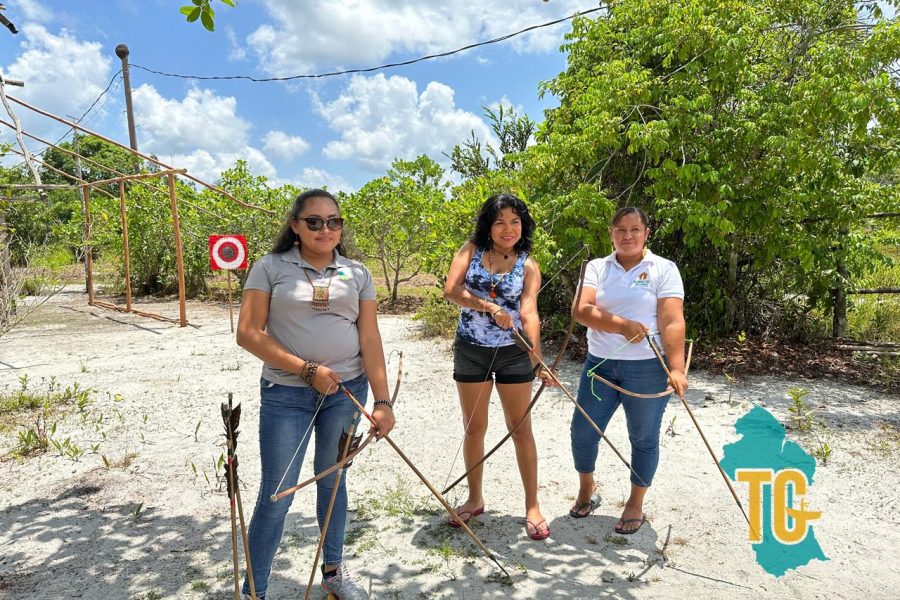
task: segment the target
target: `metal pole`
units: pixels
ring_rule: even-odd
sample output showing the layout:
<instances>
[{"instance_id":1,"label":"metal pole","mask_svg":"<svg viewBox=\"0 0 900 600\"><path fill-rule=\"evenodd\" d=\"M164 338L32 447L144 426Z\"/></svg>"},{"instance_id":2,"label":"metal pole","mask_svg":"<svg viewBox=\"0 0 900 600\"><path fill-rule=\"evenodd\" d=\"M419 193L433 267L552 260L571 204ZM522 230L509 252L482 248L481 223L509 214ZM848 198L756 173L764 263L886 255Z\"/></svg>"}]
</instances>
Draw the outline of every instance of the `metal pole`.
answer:
<instances>
[{"instance_id":1,"label":"metal pole","mask_svg":"<svg viewBox=\"0 0 900 600\"><path fill-rule=\"evenodd\" d=\"M128 60L129 50L126 44L118 44L115 49L116 55L121 59L125 98L127 119L129 135L129 141L131 149L136 151L138 150L135 125L133 111L131 91L129 65Z\"/></svg>"}]
</instances>

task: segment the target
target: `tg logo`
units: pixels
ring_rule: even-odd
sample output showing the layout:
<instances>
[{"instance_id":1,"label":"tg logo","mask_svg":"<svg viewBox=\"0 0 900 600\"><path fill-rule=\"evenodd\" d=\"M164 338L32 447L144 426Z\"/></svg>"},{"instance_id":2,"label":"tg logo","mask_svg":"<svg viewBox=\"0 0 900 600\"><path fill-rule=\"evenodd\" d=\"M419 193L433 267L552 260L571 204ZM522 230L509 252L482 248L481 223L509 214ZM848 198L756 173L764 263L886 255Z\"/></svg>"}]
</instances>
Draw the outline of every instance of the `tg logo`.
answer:
<instances>
[{"instance_id":1,"label":"tg logo","mask_svg":"<svg viewBox=\"0 0 900 600\"><path fill-rule=\"evenodd\" d=\"M800 497L805 496L808 483L805 473L797 469L789 468L776 472L772 469L736 469L736 480L749 483L749 518L750 522L749 541L754 542L762 542L763 507L763 491L765 486L770 486L772 493L772 512L771 519L772 533L778 542L789 545L798 544L804 540L811 526L809 522L821 518L821 511L808 511L808 503L802 499L800 509L794 508L789 500L788 491L792 487L793 494ZM790 518L794 524L789 523Z\"/></svg>"}]
</instances>

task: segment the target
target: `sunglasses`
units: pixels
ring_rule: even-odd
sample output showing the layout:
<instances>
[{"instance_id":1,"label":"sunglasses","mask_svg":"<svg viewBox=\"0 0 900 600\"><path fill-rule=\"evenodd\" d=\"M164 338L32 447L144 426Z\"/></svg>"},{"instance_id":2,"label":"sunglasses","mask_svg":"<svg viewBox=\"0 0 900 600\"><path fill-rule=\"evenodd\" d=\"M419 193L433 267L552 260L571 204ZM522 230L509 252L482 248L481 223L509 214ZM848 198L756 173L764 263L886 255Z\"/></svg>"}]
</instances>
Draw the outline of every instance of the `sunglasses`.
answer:
<instances>
[{"instance_id":1,"label":"sunglasses","mask_svg":"<svg viewBox=\"0 0 900 600\"><path fill-rule=\"evenodd\" d=\"M298 221L305 221L307 228L311 231L320 231L326 225L330 231L339 231L343 228L344 219L340 217L330 217L326 219L319 217L308 217L304 218L298 218Z\"/></svg>"}]
</instances>

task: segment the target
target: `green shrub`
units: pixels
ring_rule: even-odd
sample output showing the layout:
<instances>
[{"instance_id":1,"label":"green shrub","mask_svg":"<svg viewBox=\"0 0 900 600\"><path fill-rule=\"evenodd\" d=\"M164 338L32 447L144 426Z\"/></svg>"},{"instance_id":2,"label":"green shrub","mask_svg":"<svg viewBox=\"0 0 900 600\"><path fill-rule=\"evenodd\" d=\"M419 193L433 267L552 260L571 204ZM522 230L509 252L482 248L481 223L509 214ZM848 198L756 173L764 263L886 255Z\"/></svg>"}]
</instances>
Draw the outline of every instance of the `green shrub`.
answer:
<instances>
[{"instance_id":1,"label":"green shrub","mask_svg":"<svg viewBox=\"0 0 900 600\"><path fill-rule=\"evenodd\" d=\"M420 310L414 315L413 319L421 323L420 333L425 337L451 337L455 334L459 313L459 307L445 300L440 296L427 299Z\"/></svg>"}]
</instances>

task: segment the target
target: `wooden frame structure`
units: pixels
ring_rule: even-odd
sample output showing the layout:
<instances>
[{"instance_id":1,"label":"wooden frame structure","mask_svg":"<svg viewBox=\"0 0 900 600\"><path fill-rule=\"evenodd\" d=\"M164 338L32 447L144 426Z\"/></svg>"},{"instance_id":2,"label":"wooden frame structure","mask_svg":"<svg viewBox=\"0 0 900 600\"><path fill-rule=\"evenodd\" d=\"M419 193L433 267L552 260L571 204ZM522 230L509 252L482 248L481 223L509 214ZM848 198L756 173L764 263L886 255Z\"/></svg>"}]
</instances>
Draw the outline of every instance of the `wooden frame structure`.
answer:
<instances>
[{"instance_id":1,"label":"wooden frame structure","mask_svg":"<svg viewBox=\"0 0 900 600\"><path fill-rule=\"evenodd\" d=\"M161 172L119 176L104 180L99 180L81 185L84 216L84 242L88 303L92 306L133 313L152 318L168 321L172 319L156 314L135 310L132 306L132 294L130 278L130 256L125 186L127 180L140 180L165 176L168 180L169 198L172 217L174 241L176 253L176 264L179 300L179 324L183 327L187 325L183 252L174 179L176 174L185 174L185 169L169 169ZM91 204L90 190L93 186L118 182L120 214L124 250L125 308L113 304L96 300L94 296L91 236L92 231Z\"/></svg>"},{"instance_id":2,"label":"wooden frame structure","mask_svg":"<svg viewBox=\"0 0 900 600\"><path fill-rule=\"evenodd\" d=\"M184 177L246 208L269 214L275 212L242 201L220 187L208 183L188 173L186 169L178 169L75 123L43 110L7 94L5 98L27 109L124 150L162 170L152 173L126 174L43 139L1 119L0 124L10 128L21 134L87 163L115 173L116 177L90 182L60 170L33 156L24 149L10 148L10 151L38 164L73 182L67 185L55 184L7 184L0 187L13 190L33 190L42 195L45 189L80 189L84 219L83 238L86 286L89 305L101 308L131 313L160 320L175 322L175 320L157 314L140 311L133 308L130 275L130 258L125 183L131 181L142 183L158 191L167 192L172 216L173 235L176 257L176 264L179 304L179 317L177 321L181 327L187 326L185 281L183 249L175 182L176 175ZM119 191L118 198L100 187L95 190L114 200L118 200L124 248L125 285L125 307L97 300L94 295L92 249L91 190L98 185L118 183ZM27 196L0 196L1 201L42 201L41 197ZM145 183L144 179L167 178L167 190Z\"/></svg>"}]
</instances>

